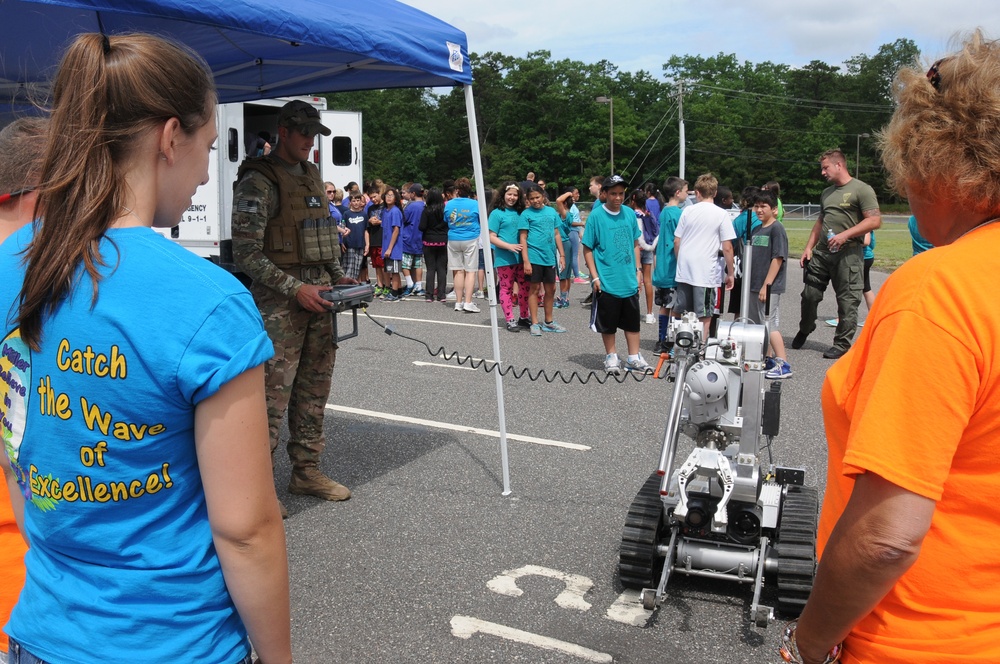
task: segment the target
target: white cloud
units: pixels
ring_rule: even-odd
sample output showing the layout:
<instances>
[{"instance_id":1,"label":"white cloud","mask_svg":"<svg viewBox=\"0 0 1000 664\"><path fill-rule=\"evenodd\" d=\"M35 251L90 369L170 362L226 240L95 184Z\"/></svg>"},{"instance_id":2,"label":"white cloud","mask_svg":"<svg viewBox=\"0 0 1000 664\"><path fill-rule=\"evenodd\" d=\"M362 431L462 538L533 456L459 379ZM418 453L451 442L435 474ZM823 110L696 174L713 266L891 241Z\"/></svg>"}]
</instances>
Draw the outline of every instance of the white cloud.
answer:
<instances>
[{"instance_id":1,"label":"white cloud","mask_svg":"<svg viewBox=\"0 0 1000 664\"><path fill-rule=\"evenodd\" d=\"M797 0L758 0L753 3L732 3L721 0L704 0L693 5L672 0L624 0L609 14L607 0L544 0L526 5L505 5L486 0L470 0L457 13L451 0L403 0L466 31L472 52L497 51L519 57L538 50L549 50L554 58L594 62L605 59L624 70L645 70L660 77L662 64L672 55L711 55L734 52L740 60L765 61L800 66L817 59L836 66L858 54L874 54L881 45L903 38L913 39L928 60L947 52L950 38L957 32L967 32L978 26L994 26L991 37L1000 38L1000 2L993 0L956 0L943 4L938 0L841 0L836 4Z\"/></svg>"}]
</instances>

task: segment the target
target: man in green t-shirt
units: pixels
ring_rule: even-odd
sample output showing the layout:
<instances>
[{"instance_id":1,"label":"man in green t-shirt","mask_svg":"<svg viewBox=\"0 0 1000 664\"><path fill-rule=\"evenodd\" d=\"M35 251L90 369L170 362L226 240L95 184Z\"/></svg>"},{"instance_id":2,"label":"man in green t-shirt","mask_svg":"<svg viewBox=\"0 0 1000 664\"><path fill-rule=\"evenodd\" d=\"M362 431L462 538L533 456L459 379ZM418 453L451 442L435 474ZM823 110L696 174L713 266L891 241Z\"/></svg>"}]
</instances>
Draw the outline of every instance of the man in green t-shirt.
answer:
<instances>
[{"instance_id":1,"label":"man in green t-shirt","mask_svg":"<svg viewBox=\"0 0 1000 664\"><path fill-rule=\"evenodd\" d=\"M857 315L862 296L863 282L863 238L866 233L877 230L881 225L880 210L874 190L868 185L852 177L847 170L846 159L842 151L835 149L822 154L820 161L821 174L832 184L821 194L821 211L808 239L800 261L804 271L804 286L801 298L801 315L799 329L792 342L792 348L797 349L803 346L809 334L816 328L817 310L828 284L832 281L838 304L838 322L833 345L822 354L825 358L836 359L844 355L849 349L856 331Z\"/></svg>"}]
</instances>

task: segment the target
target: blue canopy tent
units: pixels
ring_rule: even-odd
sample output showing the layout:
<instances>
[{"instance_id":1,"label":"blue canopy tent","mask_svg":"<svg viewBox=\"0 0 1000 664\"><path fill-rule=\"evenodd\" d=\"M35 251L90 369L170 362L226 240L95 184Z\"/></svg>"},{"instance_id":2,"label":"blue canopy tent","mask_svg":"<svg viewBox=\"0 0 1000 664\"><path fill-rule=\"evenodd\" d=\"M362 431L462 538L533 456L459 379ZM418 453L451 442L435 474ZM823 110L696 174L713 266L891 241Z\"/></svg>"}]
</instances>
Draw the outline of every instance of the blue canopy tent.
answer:
<instances>
[{"instance_id":1,"label":"blue canopy tent","mask_svg":"<svg viewBox=\"0 0 1000 664\"><path fill-rule=\"evenodd\" d=\"M472 91L472 77L466 35L449 24L395 0L227 0L223 3L209 0L0 0L0 19L6 33L0 44L0 119L31 112L35 104L44 101L49 83L65 48L78 33L93 32L108 34L143 32L160 35L185 44L204 58L214 76L221 103L294 95L403 87L464 87L477 191L485 191ZM510 494L502 378L496 373L504 495ZM486 255L491 308L491 323L495 360L500 359L492 258L488 250ZM481 234L484 246L489 246L485 201L480 197Z\"/></svg>"},{"instance_id":2,"label":"blue canopy tent","mask_svg":"<svg viewBox=\"0 0 1000 664\"><path fill-rule=\"evenodd\" d=\"M165 36L189 46L210 64L222 103L297 94L367 89L469 85L472 81L466 37L460 30L396 0L289 0L279 3L256 0L228 0L223 3L187 0L0 0L0 14L6 34L0 45L0 91L22 92L25 87L45 86L68 42L80 32L146 32Z\"/></svg>"}]
</instances>

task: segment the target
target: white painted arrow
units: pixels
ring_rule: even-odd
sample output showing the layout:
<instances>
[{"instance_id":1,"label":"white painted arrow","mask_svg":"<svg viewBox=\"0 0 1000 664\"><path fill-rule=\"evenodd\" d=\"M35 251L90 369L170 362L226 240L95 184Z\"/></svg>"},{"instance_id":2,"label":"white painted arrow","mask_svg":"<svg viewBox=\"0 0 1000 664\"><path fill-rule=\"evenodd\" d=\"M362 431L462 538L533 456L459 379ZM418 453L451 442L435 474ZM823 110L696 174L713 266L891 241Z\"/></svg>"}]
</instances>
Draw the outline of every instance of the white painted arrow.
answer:
<instances>
[{"instance_id":1,"label":"white painted arrow","mask_svg":"<svg viewBox=\"0 0 1000 664\"><path fill-rule=\"evenodd\" d=\"M453 635L459 638L468 639L477 633L487 634L544 649L559 652L591 662L609 663L614 661L611 655L597 651L572 643L528 632L503 625L467 616L454 616L451 620L451 630Z\"/></svg>"},{"instance_id":2,"label":"white painted arrow","mask_svg":"<svg viewBox=\"0 0 1000 664\"><path fill-rule=\"evenodd\" d=\"M648 621L653 616L653 611L647 610L643 607L639 590L628 589L624 591L608 609L606 617L611 620L638 627L645 627Z\"/></svg>"},{"instance_id":3,"label":"white painted arrow","mask_svg":"<svg viewBox=\"0 0 1000 664\"><path fill-rule=\"evenodd\" d=\"M590 609L592 605L584 600L584 595L593 585L593 581L587 577L563 572L549 568L532 565L527 565L517 569L507 571L490 580L487 584L489 589L499 594L515 597L520 597L524 593L517 585L517 579L527 576L540 576L561 581L566 585L566 589L555 598L556 604L563 608L574 609L582 612Z\"/></svg>"}]
</instances>

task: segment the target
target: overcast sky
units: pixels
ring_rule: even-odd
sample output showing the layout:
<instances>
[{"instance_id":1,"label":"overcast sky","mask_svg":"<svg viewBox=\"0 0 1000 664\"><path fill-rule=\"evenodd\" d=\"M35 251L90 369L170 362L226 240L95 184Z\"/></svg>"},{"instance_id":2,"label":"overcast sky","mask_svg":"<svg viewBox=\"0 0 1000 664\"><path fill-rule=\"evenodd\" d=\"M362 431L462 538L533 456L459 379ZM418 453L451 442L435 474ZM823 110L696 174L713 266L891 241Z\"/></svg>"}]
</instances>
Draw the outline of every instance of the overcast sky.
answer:
<instances>
[{"instance_id":1,"label":"overcast sky","mask_svg":"<svg viewBox=\"0 0 1000 664\"><path fill-rule=\"evenodd\" d=\"M734 52L741 61L782 63L797 67L818 59L834 66L857 54L874 54L881 45L903 38L913 39L925 58L935 59L946 52L953 34L983 26L989 37L1000 39L1000 1L988 0L843 0L836 3L807 0L758 0L750 2L650 0L547 0L507 3L490 0L469 0L461 4L450 0L402 0L467 32L471 52L497 51L519 57L536 50L549 50L554 58L593 62L606 59L624 70L645 70L660 78L663 64L672 55L712 55Z\"/></svg>"}]
</instances>

